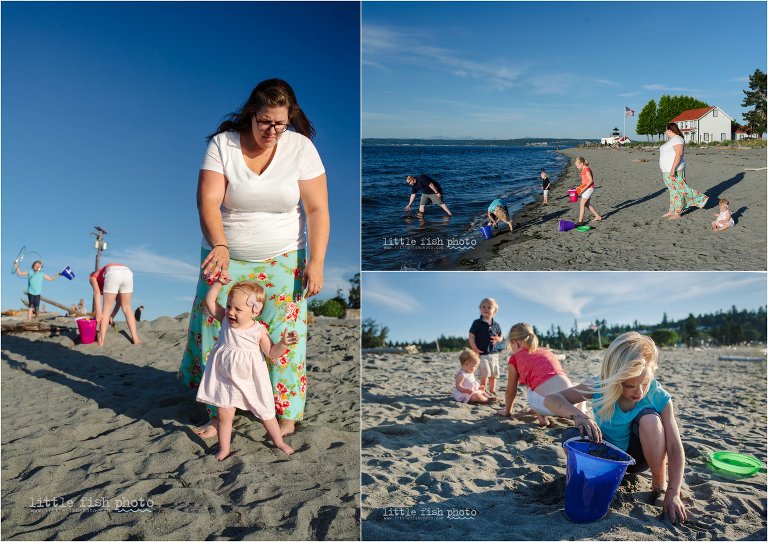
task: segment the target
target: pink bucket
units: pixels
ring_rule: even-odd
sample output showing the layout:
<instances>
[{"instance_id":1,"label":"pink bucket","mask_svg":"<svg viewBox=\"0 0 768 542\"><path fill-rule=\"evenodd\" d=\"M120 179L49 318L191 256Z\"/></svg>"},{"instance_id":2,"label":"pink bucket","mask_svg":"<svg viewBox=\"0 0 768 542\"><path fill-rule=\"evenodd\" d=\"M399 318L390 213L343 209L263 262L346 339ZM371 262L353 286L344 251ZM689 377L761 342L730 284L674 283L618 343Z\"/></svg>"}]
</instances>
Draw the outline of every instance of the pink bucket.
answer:
<instances>
[{"instance_id":1,"label":"pink bucket","mask_svg":"<svg viewBox=\"0 0 768 542\"><path fill-rule=\"evenodd\" d=\"M81 344L89 344L94 342L96 338L97 326L97 320L85 317L76 319L81 340Z\"/></svg>"},{"instance_id":2,"label":"pink bucket","mask_svg":"<svg viewBox=\"0 0 768 542\"><path fill-rule=\"evenodd\" d=\"M578 200L577 190L575 188L567 189L567 193L569 197L571 202L577 202Z\"/></svg>"}]
</instances>

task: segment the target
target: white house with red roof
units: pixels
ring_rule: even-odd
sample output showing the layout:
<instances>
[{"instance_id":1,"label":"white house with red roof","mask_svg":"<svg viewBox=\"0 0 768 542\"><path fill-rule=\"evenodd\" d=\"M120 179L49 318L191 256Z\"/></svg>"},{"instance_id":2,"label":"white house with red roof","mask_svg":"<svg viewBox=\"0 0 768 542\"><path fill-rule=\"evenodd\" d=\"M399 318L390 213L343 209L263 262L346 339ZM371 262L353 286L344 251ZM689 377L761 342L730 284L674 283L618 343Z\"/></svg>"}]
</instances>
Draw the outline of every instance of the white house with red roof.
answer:
<instances>
[{"instance_id":1,"label":"white house with red roof","mask_svg":"<svg viewBox=\"0 0 768 542\"><path fill-rule=\"evenodd\" d=\"M731 125L733 119L721 109L715 106L700 108L684 111L671 121L676 123L681 131L686 142L703 143L730 140L732 132Z\"/></svg>"}]
</instances>

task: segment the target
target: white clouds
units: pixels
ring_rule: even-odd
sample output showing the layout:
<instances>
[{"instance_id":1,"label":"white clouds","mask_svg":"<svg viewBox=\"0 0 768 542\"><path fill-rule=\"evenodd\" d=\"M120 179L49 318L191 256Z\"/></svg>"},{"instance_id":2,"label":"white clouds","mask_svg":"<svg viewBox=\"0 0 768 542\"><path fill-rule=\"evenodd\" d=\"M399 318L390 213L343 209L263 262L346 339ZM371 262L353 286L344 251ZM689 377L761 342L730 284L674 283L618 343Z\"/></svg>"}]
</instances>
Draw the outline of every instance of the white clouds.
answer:
<instances>
[{"instance_id":1,"label":"white clouds","mask_svg":"<svg viewBox=\"0 0 768 542\"><path fill-rule=\"evenodd\" d=\"M186 261L175 259L153 252L142 246L118 251L112 251L108 260L125 264L135 273L145 273L175 277L184 282L197 282L200 271L199 267Z\"/></svg>"},{"instance_id":2,"label":"white clouds","mask_svg":"<svg viewBox=\"0 0 768 542\"><path fill-rule=\"evenodd\" d=\"M694 92L701 92L701 90L682 87L674 87L662 84L651 84L649 85L643 85L643 89L654 91L671 91Z\"/></svg>"},{"instance_id":3,"label":"white clouds","mask_svg":"<svg viewBox=\"0 0 768 542\"><path fill-rule=\"evenodd\" d=\"M481 60L467 58L457 51L430 45L419 38L420 31L409 32L387 27L367 24L363 26L363 63L385 69L385 62L401 62L442 69L460 78L471 78L482 82L484 86L497 90L502 90L520 85L519 79L523 71L521 67L509 65L505 59Z\"/></svg>"},{"instance_id":4,"label":"white clouds","mask_svg":"<svg viewBox=\"0 0 768 542\"><path fill-rule=\"evenodd\" d=\"M420 302L406 292L401 288L392 286L378 276L373 274L369 274L364 277L362 293L362 301L364 306L368 304L378 305L390 309L406 313L418 313L426 308Z\"/></svg>"},{"instance_id":5,"label":"white clouds","mask_svg":"<svg viewBox=\"0 0 768 542\"><path fill-rule=\"evenodd\" d=\"M587 288L579 288L579 276L555 275L546 273L541 275L533 274L528 274L521 276L525 279L518 283L514 274L500 285L520 297L552 310L563 313L571 314L577 317L582 316L582 310L593 300L593 296L586 295ZM585 290L584 294L577 293L578 289Z\"/></svg>"}]
</instances>

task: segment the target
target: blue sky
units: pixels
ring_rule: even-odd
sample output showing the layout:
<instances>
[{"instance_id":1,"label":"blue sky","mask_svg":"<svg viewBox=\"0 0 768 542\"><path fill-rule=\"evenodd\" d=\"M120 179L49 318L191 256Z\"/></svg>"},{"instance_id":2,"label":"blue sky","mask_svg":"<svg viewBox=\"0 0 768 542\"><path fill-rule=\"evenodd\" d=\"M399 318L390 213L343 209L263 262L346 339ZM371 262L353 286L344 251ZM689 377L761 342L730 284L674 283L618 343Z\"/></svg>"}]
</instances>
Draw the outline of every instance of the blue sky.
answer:
<instances>
[{"instance_id":1,"label":"blue sky","mask_svg":"<svg viewBox=\"0 0 768 542\"><path fill-rule=\"evenodd\" d=\"M97 224L107 230L108 251L102 255L102 264L116 261L129 265L135 272L134 306L145 305L145 317L172 316L190 310L198 271L201 236L195 202L196 181L206 146L205 138L227 114L241 107L258 81L280 76L293 86L300 104L317 129L316 143L325 166L329 184L332 230L325 271L327 294L335 294L359 268L359 158L360 114L359 5L355 3L172 2L166 3L2 3L2 309L17 308L26 282L10 275L12 262L22 245L41 254L50 275L70 264L77 276L72 283L63 278L44 285L43 295L68 304L92 295L86 276L94 268L95 251L90 233Z\"/></svg>"},{"instance_id":2,"label":"blue sky","mask_svg":"<svg viewBox=\"0 0 768 542\"><path fill-rule=\"evenodd\" d=\"M399 341L438 338L441 334L462 336L466 335L472 321L479 316L478 306L484 297L495 298L500 308L496 317L505 334L513 324L523 321L534 324L541 332L558 325L567 333L577 321L580 331L596 319L605 319L609 324L656 323L661 321L665 312L670 320L685 318L690 312L695 315L730 309L733 304L740 309L755 309L766 304L766 275L762 273L696 272L533 272L427 272L366 272L362 278L363 318L373 318L390 329L389 339Z\"/></svg>"},{"instance_id":3,"label":"blue sky","mask_svg":"<svg viewBox=\"0 0 768 542\"><path fill-rule=\"evenodd\" d=\"M625 105L638 113L647 102L664 94L689 95L719 107L738 122L743 122L741 104L749 76L758 68L766 72L766 2L712 2L368 2L363 4L363 137L400 137L404 138L459 137L490 138L545 137L597 138L609 135L614 126L623 129ZM637 116L626 119L627 135L634 139Z\"/></svg>"}]
</instances>

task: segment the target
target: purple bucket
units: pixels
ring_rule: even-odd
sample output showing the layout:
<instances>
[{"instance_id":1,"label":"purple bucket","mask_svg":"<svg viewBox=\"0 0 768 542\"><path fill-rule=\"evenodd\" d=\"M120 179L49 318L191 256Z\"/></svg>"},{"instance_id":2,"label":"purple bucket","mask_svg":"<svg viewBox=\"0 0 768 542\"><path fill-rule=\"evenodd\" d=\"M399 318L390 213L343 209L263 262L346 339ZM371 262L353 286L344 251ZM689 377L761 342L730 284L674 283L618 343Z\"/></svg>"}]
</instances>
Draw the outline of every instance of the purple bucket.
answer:
<instances>
[{"instance_id":1,"label":"purple bucket","mask_svg":"<svg viewBox=\"0 0 768 542\"><path fill-rule=\"evenodd\" d=\"M560 220L559 223L559 231L562 232L569 231L575 228L576 224L574 222L565 220Z\"/></svg>"}]
</instances>

